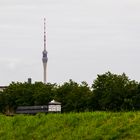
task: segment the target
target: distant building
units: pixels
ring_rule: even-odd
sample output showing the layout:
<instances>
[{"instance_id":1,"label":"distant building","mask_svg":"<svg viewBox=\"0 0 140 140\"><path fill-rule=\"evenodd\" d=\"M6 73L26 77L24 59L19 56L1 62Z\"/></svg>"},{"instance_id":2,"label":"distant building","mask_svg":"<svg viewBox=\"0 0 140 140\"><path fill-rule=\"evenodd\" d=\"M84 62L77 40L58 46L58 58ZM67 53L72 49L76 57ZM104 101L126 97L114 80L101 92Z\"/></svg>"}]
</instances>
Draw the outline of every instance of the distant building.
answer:
<instances>
[{"instance_id":1,"label":"distant building","mask_svg":"<svg viewBox=\"0 0 140 140\"><path fill-rule=\"evenodd\" d=\"M50 103L49 101L48 108L48 112L61 112L61 103L54 100L53 99Z\"/></svg>"},{"instance_id":2,"label":"distant building","mask_svg":"<svg viewBox=\"0 0 140 140\"><path fill-rule=\"evenodd\" d=\"M0 86L0 92L1 92L6 88L9 86Z\"/></svg>"}]
</instances>

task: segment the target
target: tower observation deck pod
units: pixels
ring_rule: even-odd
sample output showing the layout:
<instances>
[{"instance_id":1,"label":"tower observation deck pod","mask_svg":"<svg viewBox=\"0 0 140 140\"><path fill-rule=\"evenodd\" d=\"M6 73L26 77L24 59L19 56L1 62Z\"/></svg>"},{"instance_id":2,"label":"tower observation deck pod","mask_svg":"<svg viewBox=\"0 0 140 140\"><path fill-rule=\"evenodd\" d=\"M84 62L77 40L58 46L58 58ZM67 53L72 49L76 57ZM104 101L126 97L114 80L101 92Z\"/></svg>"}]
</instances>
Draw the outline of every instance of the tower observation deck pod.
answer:
<instances>
[{"instance_id":1,"label":"tower observation deck pod","mask_svg":"<svg viewBox=\"0 0 140 140\"><path fill-rule=\"evenodd\" d=\"M48 52L46 50L46 20L44 17L44 49L42 53L43 55L42 59L44 71L43 75L44 81L45 84L47 81L47 67L48 57L47 56Z\"/></svg>"}]
</instances>

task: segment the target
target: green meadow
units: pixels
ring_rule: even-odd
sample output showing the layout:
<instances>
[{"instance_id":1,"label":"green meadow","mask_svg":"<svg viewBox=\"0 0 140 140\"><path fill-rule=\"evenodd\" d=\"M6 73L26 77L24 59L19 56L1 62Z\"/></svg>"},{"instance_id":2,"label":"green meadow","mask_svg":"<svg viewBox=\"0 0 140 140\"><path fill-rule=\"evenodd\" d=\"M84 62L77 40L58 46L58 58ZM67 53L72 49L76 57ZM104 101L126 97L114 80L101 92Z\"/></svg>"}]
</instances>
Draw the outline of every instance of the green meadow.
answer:
<instances>
[{"instance_id":1,"label":"green meadow","mask_svg":"<svg viewBox=\"0 0 140 140\"><path fill-rule=\"evenodd\" d=\"M0 115L0 140L140 140L140 112L119 112L115 113L111 112L86 112L84 113L79 113L57 114L38 114L34 116L30 115L22 115L8 116Z\"/></svg>"}]
</instances>

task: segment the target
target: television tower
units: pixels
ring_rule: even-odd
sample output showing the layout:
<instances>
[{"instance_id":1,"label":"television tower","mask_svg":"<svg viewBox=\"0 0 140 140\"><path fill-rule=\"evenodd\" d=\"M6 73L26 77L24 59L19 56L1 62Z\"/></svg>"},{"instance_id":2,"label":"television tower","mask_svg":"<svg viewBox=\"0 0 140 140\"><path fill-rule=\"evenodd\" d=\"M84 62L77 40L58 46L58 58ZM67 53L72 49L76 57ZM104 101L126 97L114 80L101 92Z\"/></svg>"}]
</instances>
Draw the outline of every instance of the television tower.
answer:
<instances>
[{"instance_id":1,"label":"television tower","mask_svg":"<svg viewBox=\"0 0 140 140\"><path fill-rule=\"evenodd\" d=\"M42 59L44 71L43 77L44 79L44 84L46 84L47 80L47 63L48 59L47 54L48 52L46 50L46 20L44 17L44 49L42 53L43 55Z\"/></svg>"}]
</instances>

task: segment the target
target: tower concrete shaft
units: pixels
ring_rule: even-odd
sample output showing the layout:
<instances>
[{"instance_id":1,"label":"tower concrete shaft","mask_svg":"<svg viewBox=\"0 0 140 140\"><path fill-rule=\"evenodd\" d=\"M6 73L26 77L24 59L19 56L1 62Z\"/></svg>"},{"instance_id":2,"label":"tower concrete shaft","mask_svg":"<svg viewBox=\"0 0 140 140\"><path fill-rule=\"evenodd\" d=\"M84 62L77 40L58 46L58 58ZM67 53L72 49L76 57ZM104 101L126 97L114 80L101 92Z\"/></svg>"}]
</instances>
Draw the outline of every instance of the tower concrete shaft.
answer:
<instances>
[{"instance_id":1,"label":"tower concrete shaft","mask_svg":"<svg viewBox=\"0 0 140 140\"><path fill-rule=\"evenodd\" d=\"M43 74L44 83L46 84L47 82L47 64L48 60L46 48L46 20L44 17L44 49L42 53L43 55L42 59L44 71Z\"/></svg>"},{"instance_id":2,"label":"tower concrete shaft","mask_svg":"<svg viewBox=\"0 0 140 140\"><path fill-rule=\"evenodd\" d=\"M45 84L47 83L47 63L43 63L44 73L43 77L45 78L43 79Z\"/></svg>"}]
</instances>

